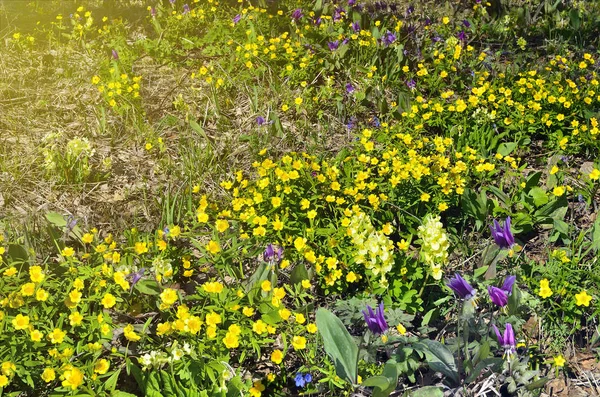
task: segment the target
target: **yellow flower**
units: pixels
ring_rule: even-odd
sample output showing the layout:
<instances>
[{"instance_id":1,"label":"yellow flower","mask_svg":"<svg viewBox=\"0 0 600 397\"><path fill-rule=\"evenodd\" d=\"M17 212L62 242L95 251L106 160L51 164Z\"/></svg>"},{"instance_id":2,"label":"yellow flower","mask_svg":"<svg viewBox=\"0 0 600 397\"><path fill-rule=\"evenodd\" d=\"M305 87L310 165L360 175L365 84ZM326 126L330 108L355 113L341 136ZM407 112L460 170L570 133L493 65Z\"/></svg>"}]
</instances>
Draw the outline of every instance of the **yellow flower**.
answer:
<instances>
[{"instance_id":1,"label":"yellow flower","mask_svg":"<svg viewBox=\"0 0 600 397\"><path fill-rule=\"evenodd\" d=\"M31 266L29 270L30 280L35 283L40 283L44 278L45 277L40 266L34 265L36 266Z\"/></svg>"},{"instance_id":2,"label":"yellow flower","mask_svg":"<svg viewBox=\"0 0 600 397\"><path fill-rule=\"evenodd\" d=\"M205 321L208 326L212 326L214 327L222 322L221 317L218 313L212 312L208 314L207 313L205 320Z\"/></svg>"},{"instance_id":3,"label":"yellow flower","mask_svg":"<svg viewBox=\"0 0 600 397\"><path fill-rule=\"evenodd\" d=\"M295 320L298 324L302 324L307 321L306 320L304 315L300 313L296 313L295 316Z\"/></svg>"},{"instance_id":4,"label":"yellow flower","mask_svg":"<svg viewBox=\"0 0 600 397\"><path fill-rule=\"evenodd\" d=\"M58 344L62 343L66 334L65 332L58 328L55 328L47 337L49 341L53 344Z\"/></svg>"},{"instance_id":5,"label":"yellow flower","mask_svg":"<svg viewBox=\"0 0 600 397\"><path fill-rule=\"evenodd\" d=\"M264 280L261 284L261 289L265 292L267 292L271 290L271 282L268 280Z\"/></svg>"},{"instance_id":6,"label":"yellow flower","mask_svg":"<svg viewBox=\"0 0 600 397\"><path fill-rule=\"evenodd\" d=\"M35 292L35 284L33 283L25 283L21 288L21 294L24 296L33 296Z\"/></svg>"},{"instance_id":7,"label":"yellow flower","mask_svg":"<svg viewBox=\"0 0 600 397\"><path fill-rule=\"evenodd\" d=\"M289 108L290 107L286 104L284 104L281 106L281 110L284 112L286 112Z\"/></svg>"},{"instance_id":8,"label":"yellow flower","mask_svg":"<svg viewBox=\"0 0 600 397\"><path fill-rule=\"evenodd\" d=\"M205 292L212 293L221 293L223 289L223 284L217 281L213 282L207 282L203 284L203 288Z\"/></svg>"},{"instance_id":9,"label":"yellow flower","mask_svg":"<svg viewBox=\"0 0 600 397\"><path fill-rule=\"evenodd\" d=\"M595 168L590 172L589 176L590 180L598 180L600 177L600 170L599 170Z\"/></svg>"},{"instance_id":10,"label":"yellow flower","mask_svg":"<svg viewBox=\"0 0 600 397\"><path fill-rule=\"evenodd\" d=\"M108 293L106 293L102 299L101 302L104 308L108 309L112 307L116 304L116 299L112 294Z\"/></svg>"},{"instance_id":11,"label":"yellow flower","mask_svg":"<svg viewBox=\"0 0 600 397\"><path fill-rule=\"evenodd\" d=\"M160 295L161 300L163 304L164 304L168 307L172 305L177 301L178 297L177 292L174 290L170 288L166 288Z\"/></svg>"},{"instance_id":12,"label":"yellow flower","mask_svg":"<svg viewBox=\"0 0 600 397\"><path fill-rule=\"evenodd\" d=\"M110 364L108 360L104 359L100 359L95 363L94 368L94 372L101 375L106 374L110 367Z\"/></svg>"},{"instance_id":13,"label":"yellow flower","mask_svg":"<svg viewBox=\"0 0 600 397\"><path fill-rule=\"evenodd\" d=\"M303 101L303 98L302 97L299 97L295 98L295 104L297 105L301 105Z\"/></svg>"},{"instance_id":14,"label":"yellow flower","mask_svg":"<svg viewBox=\"0 0 600 397\"><path fill-rule=\"evenodd\" d=\"M584 290L578 294L575 295L576 303L577 306L583 306L581 305L588 307L592 298L587 292L587 291Z\"/></svg>"},{"instance_id":15,"label":"yellow flower","mask_svg":"<svg viewBox=\"0 0 600 397\"><path fill-rule=\"evenodd\" d=\"M94 235L90 233L87 233L82 236L82 242L86 244L88 244L92 243L94 239Z\"/></svg>"},{"instance_id":16,"label":"yellow flower","mask_svg":"<svg viewBox=\"0 0 600 397\"><path fill-rule=\"evenodd\" d=\"M146 242L136 242L135 245L134 249L136 253L136 254L140 255L148 252L148 247Z\"/></svg>"},{"instance_id":17,"label":"yellow flower","mask_svg":"<svg viewBox=\"0 0 600 397\"><path fill-rule=\"evenodd\" d=\"M565 367L564 366L566 362L565 358L561 355L559 355L555 357L554 356L553 363L557 368Z\"/></svg>"},{"instance_id":18,"label":"yellow flower","mask_svg":"<svg viewBox=\"0 0 600 397\"><path fill-rule=\"evenodd\" d=\"M41 331L37 330L32 330L30 333L30 337L32 341L36 342L40 342L43 337L43 333Z\"/></svg>"},{"instance_id":19,"label":"yellow flower","mask_svg":"<svg viewBox=\"0 0 600 397\"><path fill-rule=\"evenodd\" d=\"M450 18L446 16L445 15L442 19L443 24L445 25L449 23L450 22Z\"/></svg>"},{"instance_id":20,"label":"yellow flower","mask_svg":"<svg viewBox=\"0 0 600 397\"><path fill-rule=\"evenodd\" d=\"M28 316L23 316L22 314L18 314L12 321L12 324L15 329L15 330L19 330L28 329L30 320Z\"/></svg>"},{"instance_id":21,"label":"yellow flower","mask_svg":"<svg viewBox=\"0 0 600 397\"><path fill-rule=\"evenodd\" d=\"M302 280L301 284L303 288L308 289L311 287L311 284L309 280L307 279L303 279L305 280Z\"/></svg>"},{"instance_id":22,"label":"yellow flower","mask_svg":"<svg viewBox=\"0 0 600 397\"><path fill-rule=\"evenodd\" d=\"M545 298L552 296L552 291L549 286L549 282L547 279L543 279L541 280L540 281L540 290L538 294L540 297Z\"/></svg>"},{"instance_id":23,"label":"yellow flower","mask_svg":"<svg viewBox=\"0 0 600 397\"><path fill-rule=\"evenodd\" d=\"M205 247L207 251L214 255L221 251L221 249L218 243L212 240L210 240L206 247Z\"/></svg>"},{"instance_id":24,"label":"yellow flower","mask_svg":"<svg viewBox=\"0 0 600 397\"><path fill-rule=\"evenodd\" d=\"M73 256L75 252L73 248L69 247L65 247L61 252L61 255L66 258Z\"/></svg>"},{"instance_id":25,"label":"yellow flower","mask_svg":"<svg viewBox=\"0 0 600 397\"><path fill-rule=\"evenodd\" d=\"M407 331L405 327L401 324L398 324L396 328L400 335L405 335Z\"/></svg>"},{"instance_id":26,"label":"yellow flower","mask_svg":"<svg viewBox=\"0 0 600 397\"><path fill-rule=\"evenodd\" d=\"M358 279L356 274L355 273L351 271L346 276L346 281L350 283L352 283L356 281Z\"/></svg>"},{"instance_id":27,"label":"yellow flower","mask_svg":"<svg viewBox=\"0 0 600 397\"><path fill-rule=\"evenodd\" d=\"M56 377L55 371L51 368L45 368L41 376L42 380L43 380L47 383L48 383L54 380Z\"/></svg>"},{"instance_id":28,"label":"yellow flower","mask_svg":"<svg viewBox=\"0 0 600 397\"><path fill-rule=\"evenodd\" d=\"M136 333L132 324L128 324L123 330L123 333L125 337L128 341L136 342L140 340L141 336Z\"/></svg>"},{"instance_id":29,"label":"yellow flower","mask_svg":"<svg viewBox=\"0 0 600 397\"><path fill-rule=\"evenodd\" d=\"M564 186L558 186L553 189L553 194L557 197L559 197L563 195L564 194L566 190Z\"/></svg>"},{"instance_id":30,"label":"yellow flower","mask_svg":"<svg viewBox=\"0 0 600 397\"><path fill-rule=\"evenodd\" d=\"M276 364L281 364L282 361L284 356L281 350L277 349L273 351L271 355L271 361L275 363Z\"/></svg>"},{"instance_id":31,"label":"yellow flower","mask_svg":"<svg viewBox=\"0 0 600 397\"><path fill-rule=\"evenodd\" d=\"M428 202L429 201L431 196L427 193L422 193L420 197L420 200L424 202Z\"/></svg>"},{"instance_id":32,"label":"yellow flower","mask_svg":"<svg viewBox=\"0 0 600 397\"><path fill-rule=\"evenodd\" d=\"M0 375L0 388L3 388L9 384L9 378L4 375Z\"/></svg>"},{"instance_id":33,"label":"yellow flower","mask_svg":"<svg viewBox=\"0 0 600 397\"><path fill-rule=\"evenodd\" d=\"M253 323L253 324L252 328L255 333L259 334L259 335L264 333L267 332L267 325L260 319Z\"/></svg>"},{"instance_id":34,"label":"yellow flower","mask_svg":"<svg viewBox=\"0 0 600 397\"><path fill-rule=\"evenodd\" d=\"M245 317L250 317L254 315L254 309L249 307L244 307L242 310L243 315L247 316Z\"/></svg>"},{"instance_id":35,"label":"yellow flower","mask_svg":"<svg viewBox=\"0 0 600 397\"><path fill-rule=\"evenodd\" d=\"M83 316L78 312L75 312L70 315L69 314L70 325L72 326L76 326L80 325L83 320Z\"/></svg>"},{"instance_id":36,"label":"yellow flower","mask_svg":"<svg viewBox=\"0 0 600 397\"><path fill-rule=\"evenodd\" d=\"M292 344L295 350L299 350L307 348L306 347L306 338L301 336L294 336L292 339Z\"/></svg>"},{"instance_id":37,"label":"yellow flower","mask_svg":"<svg viewBox=\"0 0 600 397\"><path fill-rule=\"evenodd\" d=\"M64 372L63 377L64 379L62 383L62 387L69 387L73 390L75 390L83 383L84 377L83 372L76 368L69 365L69 369Z\"/></svg>"},{"instance_id":38,"label":"yellow flower","mask_svg":"<svg viewBox=\"0 0 600 397\"><path fill-rule=\"evenodd\" d=\"M227 220L220 219L216 221L215 225L217 230L221 233L222 233L225 231L229 228L229 224Z\"/></svg>"},{"instance_id":39,"label":"yellow flower","mask_svg":"<svg viewBox=\"0 0 600 397\"><path fill-rule=\"evenodd\" d=\"M225 337L223 338L223 342L228 349L238 348L239 344L239 337L231 332L227 332Z\"/></svg>"},{"instance_id":40,"label":"yellow flower","mask_svg":"<svg viewBox=\"0 0 600 397\"><path fill-rule=\"evenodd\" d=\"M441 213L442 212L448 209L448 205L445 203L443 202L438 205L438 209Z\"/></svg>"},{"instance_id":41,"label":"yellow flower","mask_svg":"<svg viewBox=\"0 0 600 397\"><path fill-rule=\"evenodd\" d=\"M308 332L312 334L316 333L318 329L316 325L317 324L311 323L306 326L307 333Z\"/></svg>"}]
</instances>

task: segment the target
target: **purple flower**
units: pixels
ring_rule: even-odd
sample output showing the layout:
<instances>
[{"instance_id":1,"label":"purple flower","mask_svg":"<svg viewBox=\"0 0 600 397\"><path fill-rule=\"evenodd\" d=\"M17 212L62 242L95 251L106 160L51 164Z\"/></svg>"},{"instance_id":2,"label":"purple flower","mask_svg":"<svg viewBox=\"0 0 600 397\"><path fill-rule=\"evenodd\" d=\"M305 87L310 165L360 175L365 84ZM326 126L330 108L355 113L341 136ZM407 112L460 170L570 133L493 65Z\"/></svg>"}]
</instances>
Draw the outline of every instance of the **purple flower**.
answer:
<instances>
[{"instance_id":1,"label":"purple flower","mask_svg":"<svg viewBox=\"0 0 600 397\"><path fill-rule=\"evenodd\" d=\"M262 126L266 121L264 117L260 116L259 115L256 119L256 123L260 126Z\"/></svg>"},{"instance_id":2,"label":"purple flower","mask_svg":"<svg viewBox=\"0 0 600 397\"><path fill-rule=\"evenodd\" d=\"M183 7L183 14L186 14L190 12L190 8L188 4L184 4Z\"/></svg>"},{"instance_id":3,"label":"purple flower","mask_svg":"<svg viewBox=\"0 0 600 397\"><path fill-rule=\"evenodd\" d=\"M357 121L356 117L352 116L348 121L346 125L346 127L350 130L354 129L356 126Z\"/></svg>"},{"instance_id":4,"label":"purple flower","mask_svg":"<svg viewBox=\"0 0 600 397\"><path fill-rule=\"evenodd\" d=\"M454 277L455 278L450 279L446 285L454 291L458 297L465 300L469 300L475 297L476 291L465 279L460 276L457 272Z\"/></svg>"},{"instance_id":5,"label":"purple flower","mask_svg":"<svg viewBox=\"0 0 600 397\"><path fill-rule=\"evenodd\" d=\"M469 21L465 19L464 21L463 19L463 24L467 29L471 27L471 25Z\"/></svg>"},{"instance_id":6,"label":"purple flower","mask_svg":"<svg viewBox=\"0 0 600 397\"><path fill-rule=\"evenodd\" d=\"M118 60L119 58L118 52L114 49L112 49L112 57L114 60Z\"/></svg>"},{"instance_id":7,"label":"purple flower","mask_svg":"<svg viewBox=\"0 0 600 397\"><path fill-rule=\"evenodd\" d=\"M132 273L127 276L127 278L131 285L130 293L131 293L135 285L141 280L144 275L145 271L145 268L142 268L136 272Z\"/></svg>"},{"instance_id":8,"label":"purple flower","mask_svg":"<svg viewBox=\"0 0 600 397\"><path fill-rule=\"evenodd\" d=\"M334 10L333 21L336 22L340 21L345 13L345 10L342 8L336 8L335 12Z\"/></svg>"},{"instance_id":9,"label":"purple flower","mask_svg":"<svg viewBox=\"0 0 600 397\"><path fill-rule=\"evenodd\" d=\"M348 0L348 5L350 6L354 6L356 4L356 0Z\"/></svg>"},{"instance_id":10,"label":"purple flower","mask_svg":"<svg viewBox=\"0 0 600 397\"><path fill-rule=\"evenodd\" d=\"M233 23L236 24L241 20L241 14L237 14L233 19Z\"/></svg>"},{"instance_id":11,"label":"purple flower","mask_svg":"<svg viewBox=\"0 0 600 397\"><path fill-rule=\"evenodd\" d=\"M277 246L271 245L273 244L268 244L263 254L263 259L268 262L270 262L274 261L278 263L283 257L283 247Z\"/></svg>"},{"instance_id":12,"label":"purple flower","mask_svg":"<svg viewBox=\"0 0 600 397\"><path fill-rule=\"evenodd\" d=\"M352 30L356 33L360 32L361 29L360 26L359 22L355 22L351 24L351 26Z\"/></svg>"},{"instance_id":13,"label":"purple flower","mask_svg":"<svg viewBox=\"0 0 600 397\"><path fill-rule=\"evenodd\" d=\"M339 40L335 40L337 41L329 42L328 41L328 46L331 51L336 51L334 50L338 49L340 42L339 44Z\"/></svg>"},{"instance_id":14,"label":"purple flower","mask_svg":"<svg viewBox=\"0 0 600 397\"><path fill-rule=\"evenodd\" d=\"M303 388L312 381L312 377L311 374L303 374L300 372L298 372L295 377L295 381L296 387L301 388Z\"/></svg>"},{"instance_id":15,"label":"purple flower","mask_svg":"<svg viewBox=\"0 0 600 397\"><path fill-rule=\"evenodd\" d=\"M500 307L503 307L507 305L508 301L508 296L506 292L502 289L498 288L494 286L488 286L488 291L491 301L496 305Z\"/></svg>"},{"instance_id":16,"label":"purple flower","mask_svg":"<svg viewBox=\"0 0 600 397\"><path fill-rule=\"evenodd\" d=\"M382 334L388 329L388 325L385 319L384 314L384 306L382 302L374 313L373 310L368 304L366 308L366 311L362 311L363 314L368 327L374 334Z\"/></svg>"},{"instance_id":17,"label":"purple flower","mask_svg":"<svg viewBox=\"0 0 600 397\"><path fill-rule=\"evenodd\" d=\"M411 89L412 90L414 90L416 87L416 83L414 79L412 79L406 82L407 87Z\"/></svg>"},{"instance_id":18,"label":"purple flower","mask_svg":"<svg viewBox=\"0 0 600 397\"><path fill-rule=\"evenodd\" d=\"M460 31L457 36L459 40L464 42L465 41L467 40L467 36L465 32L464 31Z\"/></svg>"},{"instance_id":19,"label":"purple flower","mask_svg":"<svg viewBox=\"0 0 600 397\"><path fill-rule=\"evenodd\" d=\"M496 334L498 341L501 346L505 350L505 354L509 356L516 352L516 348L514 331L510 323L505 323L505 330L503 336L496 326L492 325Z\"/></svg>"},{"instance_id":20,"label":"purple flower","mask_svg":"<svg viewBox=\"0 0 600 397\"><path fill-rule=\"evenodd\" d=\"M171 5L175 4L176 0L169 0Z\"/></svg>"},{"instance_id":21,"label":"purple flower","mask_svg":"<svg viewBox=\"0 0 600 397\"><path fill-rule=\"evenodd\" d=\"M513 286L516 280L516 276L510 275L512 276L507 276L501 288L509 297L512 293Z\"/></svg>"},{"instance_id":22,"label":"purple flower","mask_svg":"<svg viewBox=\"0 0 600 397\"><path fill-rule=\"evenodd\" d=\"M506 248L510 249L515 244L514 237L510 229L511 220L508 216L505 221L504 227L501 227L497 220L494 219L493 224L494 226L490 225L491 233L497 245L502 249Z\"/></svg>"},{"instance_id":23,"label":"purple flower","mask_svg":"<svg viewBox=\"0 0 600 397\"><path fill-rule=\"evenodd\" d=\"M414 5L413 7L412 5L408 7L405 13L405 17L407 17L411 15L414 11Z\"/></svg>"},{"instance_id":24,"label":"purple flower","mask_svg":"<svg viewBox=\"0 0 600 397\"><path fill-rule=\"evenodd\" d=\"M320 17L316 19L314 19L314 23L317 27L318 26L322 23L322 18Z\"/></svg>"},{"instance_id":25,"label":"purple flower","mask_svg":"<svg viewBox=\"0 0 600 397\"><path fill-rule=\"evenodd\" d=\"M351 83L347 83L345 87L348 94L352 94L355 90L355 89Z\"/></svg>"},{"instance_id":26,"label":"purple flower","mask_svg":"<svg viewBox=\"0 0 600 397\"><path fill-rule=\"evenodd\" d=\"M156 17L156 9L155 7L151 7L150 11L151 15L153 18Z\"/></svg>"},{"instance_id":27,"label":"purple flower","mask_svg":"<svg viewBox=\"0 0 600 397\"><path fill-rule=\"evenodd\" d=\"M303 16L302 10L299 8L297 9L295 9L292 13L292 18L296 21L300 20Z\"/></svg>"},{"instance_id":28,"label":"purple flower","mask_svg":"<svg viewBox=\"0 0 600 397\"><path fill-rule=\"evenodd\" d=\"M382 42L385 46L388 46L395 42L397 38L392 32L388 31L383 35Z\"/></svg>"}]
</instances>

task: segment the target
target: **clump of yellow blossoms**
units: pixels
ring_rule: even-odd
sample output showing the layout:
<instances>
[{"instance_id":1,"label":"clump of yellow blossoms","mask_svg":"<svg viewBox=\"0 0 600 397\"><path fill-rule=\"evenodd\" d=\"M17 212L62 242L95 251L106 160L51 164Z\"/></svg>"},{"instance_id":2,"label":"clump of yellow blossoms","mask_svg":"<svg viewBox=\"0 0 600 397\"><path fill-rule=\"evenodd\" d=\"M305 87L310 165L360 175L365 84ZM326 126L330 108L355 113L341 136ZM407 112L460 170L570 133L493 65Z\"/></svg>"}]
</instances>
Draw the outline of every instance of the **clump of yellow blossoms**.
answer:
<instances>
[{"instance_id":1,"label":"clump of yellow blossoms","mask_svg":"<svg viewBox=\"0 0 600 397\"><path fill-rule=\"evenodd\" d=\"M427 214L422 225L418 227L418 236L422 241L420 254L423 261L427 264L431 266L431 273L435 280L440 280L443 273L442 266L447 263L448 257L449 241L439 217Z\"/></svg>"},{"instance_id":2,"label":"clump of yellow blossoms","mask_svg":"<svg viewBox=\"0 0 600 397\"><path fill-rule=\"evenodd\" d=\"M387 282L385 275L392 269L393 263L393 242L382 233L374 228L369 217L364 213L356 211L350 221L347 231L348 236L350 236L357 250L355 258L355 262L359 264L363 264L376 276L381 274L380 283L385 286Z\"/></svg>"}]
</instances>

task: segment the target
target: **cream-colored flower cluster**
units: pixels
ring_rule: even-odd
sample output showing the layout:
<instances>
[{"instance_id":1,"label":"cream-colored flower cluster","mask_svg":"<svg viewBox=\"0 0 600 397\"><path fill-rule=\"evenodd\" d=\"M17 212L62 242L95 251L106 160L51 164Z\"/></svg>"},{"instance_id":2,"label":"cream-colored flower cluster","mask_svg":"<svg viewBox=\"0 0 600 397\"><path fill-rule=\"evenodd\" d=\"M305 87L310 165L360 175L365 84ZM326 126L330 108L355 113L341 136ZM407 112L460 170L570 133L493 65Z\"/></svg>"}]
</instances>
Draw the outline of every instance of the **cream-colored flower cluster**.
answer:
<instances>
[{"instance_id":1,"label":"cream-colored flower cluster","mask_svg":"<svg viewBox=\"0 0 600 397\"><path fill-rule=\"evenodd\" d=\"M442 266L447 263L448 257L449 241L439 217L428 214L424 219L423 224L418 227L418 236L422 241L421 252L420 250L421 259L427 264L431 266L431 273L435 280L440 280L443 273Z\"/></svg>"},{"instance_id":2,"label":"cream-colored flower cluster","mask_svg":"<svg viewBox=\"0 0 600 397\"><path fill-rule=\"evenodd\" d=\"M387 282L385 275L392 269L393 263L393 252L394 246L392 241L382 232L378 231L374 228L368 215L362 212L353 211L355 212L350 221L347 231L348 235L357 249L355 260L356 263L363 264L376 276L381 274L380 283L385 286Z\"/></svg>"}]
</instances>

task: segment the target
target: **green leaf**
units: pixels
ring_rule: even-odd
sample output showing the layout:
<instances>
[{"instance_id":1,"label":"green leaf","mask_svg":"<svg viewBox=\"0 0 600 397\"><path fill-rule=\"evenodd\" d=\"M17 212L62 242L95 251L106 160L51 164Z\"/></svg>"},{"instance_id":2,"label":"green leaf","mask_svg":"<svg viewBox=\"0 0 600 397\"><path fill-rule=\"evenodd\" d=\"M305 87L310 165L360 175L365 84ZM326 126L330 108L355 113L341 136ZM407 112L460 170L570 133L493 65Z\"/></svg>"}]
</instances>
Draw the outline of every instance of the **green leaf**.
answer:
<instances>
[{"instance_id":1,"label":"green leaf","mask_svg":"<svg viewBox=\"0 0 600 397\"><path fill-rule=\"evenodd\" d=\"M541 188L536 186L536 187L531 188L529 192L529 196L533 198L535 206L539 207L546 204L549 200L547 195L545 191Z\"/></svg>"},{"instance_id":2,"label":"green leaf","mask_svg":"<svg viewBox=\"0 0 600 397\"><path fill-rule=\"evenodd\" d=\"M137 283L136 283L134 288L144 295L156 295L160 294L160 288L158 284L155 280L145 279L146 280L141 280Z\"/></svg>"},{"instance_id":3,"label":"green leaf","mask_svg":"<svg viewBox=\"0 0 600 397\"><path fill-rule=\"evenodd\" d=\"M498 146L498 153L499 153L503 156L507 156L518 146L517 142L510 142L508 143L503 143Z\"/></svg>"},{"instance_id":4,"label":"green leaf","mask_svg":"<svg viewBox=\"0 0 600 397\"><path fill-rule=\"evenodd\" d=\"M357 377L358 357L358 348L355 342L340 319L327 309L319 308L316 313L316 322L318 330L323 339L325 350L333 361L335 366L337 375L346 380L352 384L356 384Z\"/></svg>"},{"instance_id":5,"label":"green leaf","mask_svg":"<svg viewBox=\"0 0 600 397\"><path fill-rule=\"evenodd\" d=\"M434 386L427 386L425 387L420 388L417 390L408 392L408 393L407 397L443 397L444 395L443 391L439 388Z\"/></svg>"},{"instance_id":6,"label":"green leaf","mask_svg":"<svg viewBox=\"0 0 600 397\"><path fill-rule=\"evenodd\" d=\"M105 382L105 386L104 384L106 390L114 390L116 386L119 376L121 372L120 368L114 372Z\"/></svg>"},{"instance_id":7,"label":"green leaf","mask_svg":"<svg viewBox=\"0 0 600 397\"><path fill-rule=\"evenodd\" d=\"M292 271L290 276L290 280L292 284L298 284L302 282L302 280L309 279L309 277L308 272L304 263L302 262L301 262L296 265Z\"/></svg>"},{"instance_id":8,"label":"green leaf","mask_svg":"<svg viewBox=\"0 0 600 397\"><path fill-rule=\"evenodd\" d=\"M389 381L389 385L386 389L377 387L374 391L373 397L387 397L395 390L398 383L399 369L396 361L392 359L387 362L384 367L383 374Z\"/></svg>"},{"instance_id":9,"label":"green leaf","mask_svg":"<svg viewBox=\"0 0 600 397\"><path fill-rule=\"evenodd\" d=\"M593 225L591 232L591 240L592 238L591 247L596 252L600 251L600 217L597 217Z\"/></svg>"},{"instance_id":10,"label":"green leaf","mask_svg":"<svg viewBox=\"0 0 600 397\"><path fill-rule=\"evenodd\" d=\"M363 381L362 386L369 387L375 387L379 388L383 390L387 389L390 385L390 382L387 377L380 375L376 376L373 376Z\"/></svg>"},{"instance_id":11,"label":"green leaf","mask_svg":"<svg viewBox=\"0 0 600 397\"><path fill-rule=\"evenodd\" d=\"M136 397L136 395L122 391L118 390L115 390L112 394L111 392L111 397Z\"/></svg>"},{"instance_id":12,"label":"green leaf","mask_svg":"<svg viewBox=\"0 0 600 397\"><path fill-rule=\"evenodd\" d=\"M440 372L450 378L455 384L459 384L459 376L457 366L454 358L452 354L444 345L437 341L426 339L413 345L414 348L425 353L428 364L433 371Z\"/></svg>"}]
</instances>

